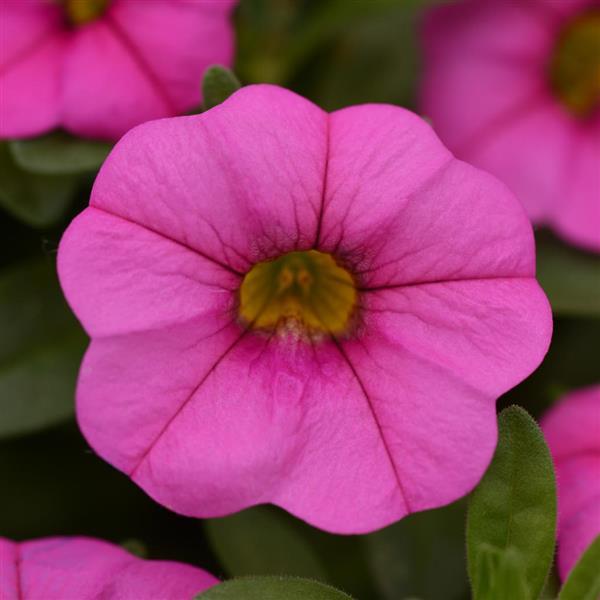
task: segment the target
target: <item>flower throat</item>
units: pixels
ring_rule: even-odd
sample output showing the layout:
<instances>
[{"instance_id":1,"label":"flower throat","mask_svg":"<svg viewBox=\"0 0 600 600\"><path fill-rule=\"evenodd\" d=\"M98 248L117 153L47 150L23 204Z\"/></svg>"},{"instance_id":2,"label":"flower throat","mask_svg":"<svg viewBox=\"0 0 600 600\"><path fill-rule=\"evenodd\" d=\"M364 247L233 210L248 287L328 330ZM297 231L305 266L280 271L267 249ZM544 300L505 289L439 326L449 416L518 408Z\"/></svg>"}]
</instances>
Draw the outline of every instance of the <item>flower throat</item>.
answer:
<instances>
[{"instance_id":1,"label":"flower throat","mask_svg":"<svg viewBox=\"0 0 600 600\"><path fill-rule=\"evenodd\" d=\"M65 14L68 23L72 26L81 26L97 19L103 15L107 8L110 0L59 0Z\"/></svg>"},{"instance_id":2,"label":"flower throat","mask_svg":"<svg viewBox=\"0 0 600 600\"><path fill-rule=\"evenodd\" d=\"M311 250L309 251L288 253L274 260L257 263L245 276L240 289L239 315L243 322L253 329L288 332L310 337L326 334L341 334L349 330L357 299L357 292L352 276L335 262L331 255Z\"/></svg>"},{"instance_id":3,"label":"flower throat","mask_svg":"<svg viewBox=\"0 0 600 600\"><path fill-rule=\"evenodd\" d=\"M569 23L562 32L556 45L550 66L550 77L553 90L562 103L575 115L582 118L588 117L600 108L600 9L593 9L581 15Z\"/></svg>"}]
</instances>

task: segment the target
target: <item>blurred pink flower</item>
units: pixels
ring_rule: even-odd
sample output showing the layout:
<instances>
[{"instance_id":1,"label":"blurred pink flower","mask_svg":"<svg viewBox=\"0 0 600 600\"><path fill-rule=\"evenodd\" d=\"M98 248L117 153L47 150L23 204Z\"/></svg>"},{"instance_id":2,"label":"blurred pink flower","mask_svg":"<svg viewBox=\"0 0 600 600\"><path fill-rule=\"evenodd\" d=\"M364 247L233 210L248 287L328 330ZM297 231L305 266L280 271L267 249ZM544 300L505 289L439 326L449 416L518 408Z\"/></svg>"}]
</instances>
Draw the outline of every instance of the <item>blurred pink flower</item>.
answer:
<instances>
[{"instance_id":1,"label":"blurred pink flower","mask_svg":"<svg viewBox=\"0 0 600 600\"><path fill-rule=\"evenodd\" d=\"M201 79L206 67L213 63L230 64L233 50L232 29L229 18L235 0L204 0L200 3L183 0L153 0L147 3L136 0L2 0L0 7L1 30L0 41L0 138L19 138L39 135L59 126L79 136L106 139L117 139L133 126L148 120L181 114L199 104ZM70 24L67 16L71 11L80 24Z\"/></svg>"},{"instance_id":2,"label":"blurred pink flower","mask_svg":"<svg viewBox=\"0 0 600 600\"><path fill-rule=\"evenodd\" d=\"M204 115L146 123L130 132L114 149L97 178L89 207L70 226L59 247L59 274L68 300L93 340L81 368L77 397L79 423L90 444L102 457L129 475L157 501L178 512L199 517L224 515L254 504L272 502L319 527L344 533L372 531L412 512L447 504L473 489L488 465L496 443L495 399L528 375L544 357L551 334L551 313L535 277L534 245L530 223L516 199L496 179L452 157L425 122L404 109L386 105L364 105L328 114L301 97L275 86L250 86ZM302 299L292 298L274 327L265 316L277 314L276 291L268 293L255 321L239 315L261 295L244 299L244 284L264 266L255 283L268 283L268 272L294 257L314 263L315 288L305 272L308 297L301 317L286 318ZM306 323L324 311L323 327L312 332ZM285 286L294 276L285 266L275 284ZM350 316L342 311L355 301Z\"/></svg>"},{"instance_id":3,"label":"blurred pink flower","mask_svg":"<svg viewBox=\"0 0 600 600\"><path fill-rule=\"evenodd\" d=\"M489 171L503 180L523 203L534 223L547 225L571 243L595 251L600 251L600 49L600 3L596 0L465 0L437 8L428 15L423 32L426 65L422 87L422 110L446 144L461 158Z\"/></svg>"},{"instance_id":4,"label":"blurred pink flower","mask_svg":"<svg viewBox=\"0 0 600 600\"><path fill-rule=\"evenodd\" d=\"M96 600L100 598L126 600L179 600L192 597L218 583L217 579L198 568L176 562L139 559L119 547L101 540L82 537L61 537L47 538L17 543L0 537L0 599L5 600Z\"/></svg>"},{"instance_id":5,"label":"blurred pink flower","mask_svg":"<svg viewBox=\"0 0 600 600\"><path fill-rule=\"evenodd\" d=\"M558 541L558 564L560 576L564 580L583 552L600 532L600 385L582 389L567 395L559 404L552 408L542 421L542 427L554 460L557 476L559 508Z\"/></svg>"}]
</instances>

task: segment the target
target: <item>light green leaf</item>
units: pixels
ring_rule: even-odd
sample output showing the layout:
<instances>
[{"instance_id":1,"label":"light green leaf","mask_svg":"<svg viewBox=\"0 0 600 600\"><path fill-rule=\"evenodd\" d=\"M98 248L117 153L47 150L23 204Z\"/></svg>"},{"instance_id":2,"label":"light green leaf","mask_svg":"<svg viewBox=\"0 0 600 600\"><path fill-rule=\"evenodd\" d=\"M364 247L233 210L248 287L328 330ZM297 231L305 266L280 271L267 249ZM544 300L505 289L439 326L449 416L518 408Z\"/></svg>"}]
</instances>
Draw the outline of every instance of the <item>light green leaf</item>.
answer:
<instances>
[{"instance_id":1,"label":"light green leaf","mask_svg":"<svg viewBox=\"0 0 600 600\"><path fill-rule=\"evenodd\" d=\"M108 143L77 138L70 135L65 132L57 131L36 139L20 140L10 142L10 149L17 165L27 171L48 175L63 175L94 172L98 170L112 149L112 145Z\"/></svg>"},{"instance_id":2,"label":"light green leaf","mask_svg":"<svg viewBox=\"0 0 600 600\"><path fill-rule=\"evenodd\" d=\"M600 316L600 256L583 252L567 245L545 232L541 232L536 236L537 246L537 277L549 298L553 311L557 314L579 316Z\"/></svg>"},{"instance_id":3,"label":"light green leaf","mask_svg":"<svg viewBox=\"0 0 600 600\"><path fill-rule=\"evenodd\" d=\"M518 551L512 547L502 550L483 544L477 556L477 586L473 591L473 600L528 600L532 599L525 580L522 558Z\"/></svg>"},{"instance_id":4,"label":"light green leaf","mask_svg":"<svg viewBox=\"0 0 600 600\"><path fill-rule=\"evenodd\" d=\"M333 588L311 580L287 577L258 577L256 578L245 578L228 581L209 589L196 597L197 600L350 600L350 596Z\"/></svg>"},{"instance_id":5,"label":"light green leaf","mask_svg":"<svg viewBox=\"0 0 600 600\"><path fill-rule=\"evenodd\" d=\"M473 591L480 589L479 574L480 552L489 552L489 548L505 551L511 549L517 550L522 562L525 582L531 593L531 598L537 598L541 592L552 562L555 541L556 519L556 498L555 479L552 461L541 431L533 419L521 408L513 406L504 410L499 417L499 441L493 460L481 483L472 493L469 503L467 523L467 547L468 569Z\"/></svg>"},{"instance_id":6,"label":"light green leaf","mask_svg":"<svg viewBox=\"0 0 600 600\"><path fill-rule=\"evenodd\" d=\"M229 69L218 64L207 69L204 74L202 85L203 101L204 109L207 110L222 103L234 93L242 87L241 84L233 72Z\"/></svg>"},{"instance_id":7,"label":"light green leaf","mask_svg":"<svg viewBox=\"0 0 600 600\"><path fill-rule=\"evenodd\" d=\"M427 598L429 600L451 600L464 598L468 586L464 550L465 503L456 503L450 506L435 510L414 514L388 527L365 537L365 541L370 567L375 576L381 600L394 600L407 596Z\"/></svg>"},{"instance_id":8,"label":"light green leaf","mask_svg":"<svg viewBox=\"0 0 600 600\"><path fill-rule=\"evenodd\" d=\"M598 536L587 549L573 568L559 594L558 600L597 600L600 596L600 536Z\"/></svg>"},{"instance_id":9,"label":"light green leaf","mask_svg":"<svg viewBox=\"0 0 600 600\"><path fill-rule=\"evenodd\" d=\"M76 176L35 174L24 171L16 163L6 143L0 143L0 206L22 221L34 227L47 227L59 221L64 215L81 183L80 179Z\"/></svg>"},{"instance_id":10,"label":"light green leaf","mask_svg":"<svg viewBox=\"0 0 600 600\"><path fill-rule=\"evenodd\" d=\"M58 423L71 417L74 409L74 390L77 373L86 342L85 336L65 303L57 281L52 262L40 260L19 264L0 272L0 393L0 438L32 432Z\"/></svg>"}]
</instances>

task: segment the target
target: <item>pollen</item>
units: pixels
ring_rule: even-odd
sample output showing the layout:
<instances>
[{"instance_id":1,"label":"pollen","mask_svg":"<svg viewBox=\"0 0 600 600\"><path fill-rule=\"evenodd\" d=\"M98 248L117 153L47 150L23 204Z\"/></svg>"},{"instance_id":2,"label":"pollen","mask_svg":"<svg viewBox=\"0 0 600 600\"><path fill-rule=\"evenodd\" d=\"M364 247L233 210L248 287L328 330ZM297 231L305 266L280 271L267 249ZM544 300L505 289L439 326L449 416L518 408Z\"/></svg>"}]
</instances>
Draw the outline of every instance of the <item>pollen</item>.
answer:
<instances>
[{"instance_id":1,"label":"pollen","mask_svg":"<svg viewBox=\"0 0 600 600\"><path fill-rule=\"evenodd\" d=\"M554 51L550 66L550 77L553 90L559 99L574 115L584 118L589 116L600 108L600 10L594 9L583 14L572 21L563 29Z\"/></svg>"},{"instance_id":2,"label":"pollen","mask_svg":"<svg viewBox=\"0 0 600 600\"><path fill-rule=\"evenodd\" d=\"M347 270L337 264L332 255L313 250L288 253L274 260L257 263L246 275L240 288L239 307L239 316L246 325L254 329L273 331L284 331L311 337L325 334L338 335L347 332L351 325L357 302L357 291L353 278Z\"/></svg>"},{"instance_id":3,"label":"pollen","mask_svg":"<svg viewBox=\"0 0 600 600\"><path fill-rule=\"evenodd\" d=\"M106 10L110 0L59 0L63 7L68 23L74 26L80 26L95 20L101 16Z\"/></svg>"}]
</instances>

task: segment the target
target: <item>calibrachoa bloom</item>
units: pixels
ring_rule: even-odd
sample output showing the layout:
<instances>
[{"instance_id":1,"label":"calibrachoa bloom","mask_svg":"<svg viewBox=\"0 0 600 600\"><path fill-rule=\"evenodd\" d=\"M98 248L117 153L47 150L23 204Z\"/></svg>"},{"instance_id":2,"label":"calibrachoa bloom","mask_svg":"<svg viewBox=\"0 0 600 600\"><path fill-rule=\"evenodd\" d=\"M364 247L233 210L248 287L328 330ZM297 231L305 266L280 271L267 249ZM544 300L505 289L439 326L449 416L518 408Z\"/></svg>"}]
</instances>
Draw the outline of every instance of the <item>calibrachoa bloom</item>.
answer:
<instances>
[{"instance_id":1,"label":"calibrachoa bloom","mask_svg":"<svg viewBox=\"0 0 600 600\"><path fill-rule=\"evenodd\" d=\"M499 176L520 199L534 222L549 226L571 243L600 252L600 54L600 2L593 0L465 0L435 9L427 18L423 34L426 58L426 66L422 92L422 109L432 120L443 141L460 157Z\"/></svg>"},{"instance_id":2,"label":"calibrachoa bloom","mask_svg":"<svg viewBox=\"0 0 600 600\"><path fill-rule=\"evenodd\" d=\"M542 422L542 427L554 460L557 477L559 508L558 539L558 564L560 577L564 580L583 552L600 532L600 385L575 391L567 396L547 414Z\"/></svg>"},{"instance_id":3,"label":"calibrachoa bloom","mask_svg":"<svg viewBox=\"0 0 600 600\"><path fill-rule=\"evenodd\" d=\"M257 503L273 502L317 526L337 532L364 532L380 527L410 513L451 502L473 488L488 465L496 442L495 398L529 374L543 358L550 338L551 318L547 302L534 277L534 247L530 222L513 196L494 178L454 159L423 120L400 108L383 105L358 106L330 114L283 88L252 85L204 115L146 123L126 135L106 161L95 184L90 205L69 227L59 249L59 273L67 299L93 339L80 373L77 396L79 424L94 449L163 504L179 512L199 517L223 515Z\"/></svg>"},{"instance_id":4,"label":"calibrachoa bloom","mask_svg":"<svg viewBox=\"0 0 600 600\"><path fill-rule=\"evenodd\" d=\"M0 537L0 599L5 600L130 600L180 600L192 597L218 583L218 579L198 568L176 562L139 559L119 547L101 540L82 537L54 537L18 543Z\"/></svg>"},{"instance_id":5,"label":"calibrachoa bloom","mask_svg":"<svg viewBox=\"0 0 600 600\"><path fill-rule=\"evenodd\" d=\"M17 138L38 135L57 127L62 127L77 135L96 138L117 139L129 129L143 121L180 114L200 103L200 83L204 69L213 62L227 64L232 60L233 42L229 16L235 0L147 0L2 0L0 7L1 30L0 45L0 138Z\"/></svg>"}]
</instances>

